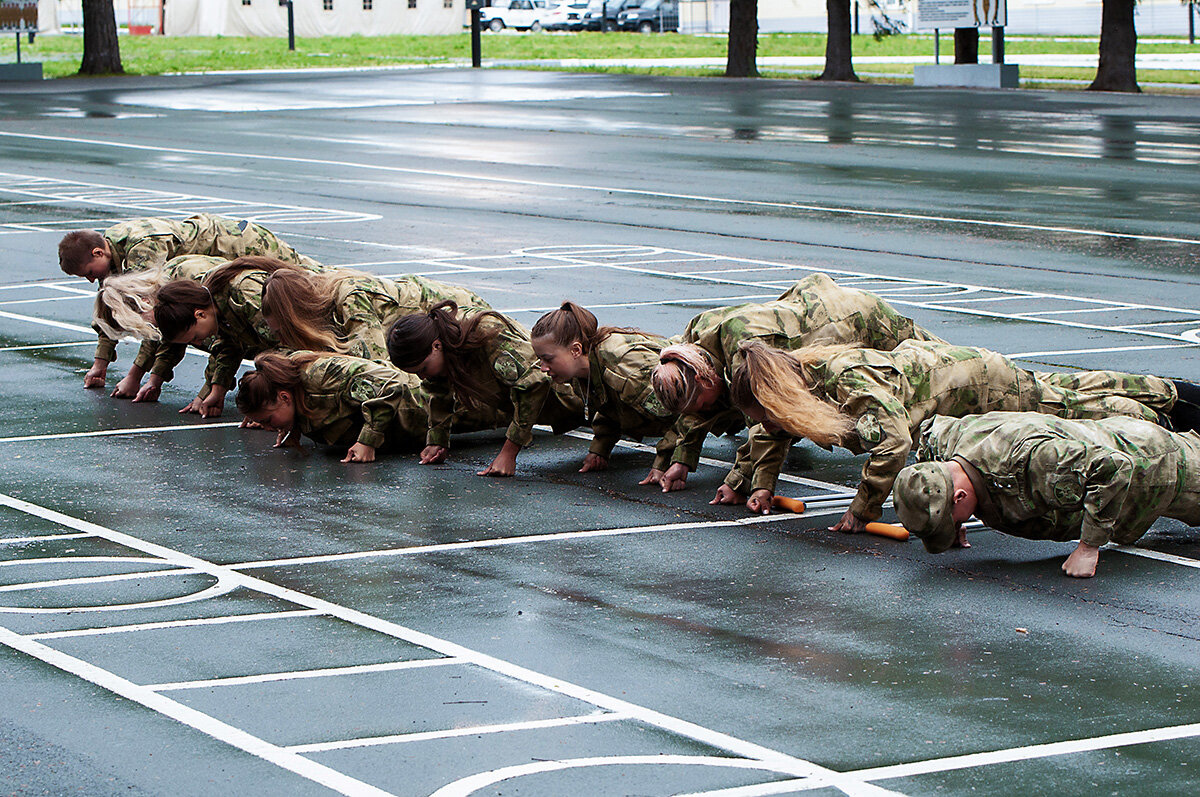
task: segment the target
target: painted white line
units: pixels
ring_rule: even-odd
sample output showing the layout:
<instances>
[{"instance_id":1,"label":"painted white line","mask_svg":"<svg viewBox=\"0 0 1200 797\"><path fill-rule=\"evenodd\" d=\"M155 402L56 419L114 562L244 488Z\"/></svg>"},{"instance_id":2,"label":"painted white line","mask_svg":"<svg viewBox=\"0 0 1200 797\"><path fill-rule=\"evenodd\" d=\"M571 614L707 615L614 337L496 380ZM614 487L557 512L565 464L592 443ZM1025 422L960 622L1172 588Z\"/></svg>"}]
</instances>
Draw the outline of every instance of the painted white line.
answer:
<instances>
[{"instance_id":1,"label":"painted white line","mask_svg":"<svg viewBox=\"0 0 1200 797\"><path fill-rule=\"evenodd\" d=\"M464 727L445 730L420 732L288 746L283 749L298 753L309 753L452 738L510 732L629 720L630 716L613 712L601 712L580 716L522 722Z\"/></svg>"},{"instance_id":2,"label":"painted white line","mask_svg":"<svg viewBox=\"0 0 1200 797\"><path fill-rule=\"evenodd\" d=\"M449 657L415 660L297 671L280 672L246 676L240 676L183 682L174 682L144 685L144 688L157 692L243 685L361 674L417 669L462 664L461 660Z\"/></svg>"},{"instance_id":3,"label":"painted white line","mask_svg":"<svg viewBox=\"0 0 1200 797\"><path fill-rule=\"evenodd\" d=\"M634 755L582 758L534 762L506 767L460 779L433 792L429 797L466 797L489 786L508 780L551 772L606 766L704 766L734 769L751 769L775 773L782 771L765 763L714 756L660 755ZM812 775L813 788L837 786L832 780L819 775Z\"/></svg>"},{"instance_id":4,"label":"painted white line","mask_svg":"<svg viewBox=\"0 0 1200 797\"><path fill-rule=\"evenodd\" d=\"M56 328L84 334L95 332L89 328L75 324L70 324L62 322L30 316L13 313L6 311L0 311L0 318L4 318Z\"/></svg>"},{"instance_id":5,"label":"painted white line","mask_svg":"<svg viewBox=\"0 0 1200 797\"><path fill-rule=\"evenodd\" d=\"M0 306L6 306L41 303L68 301L76 301L89 297L72 295L70 296L59 296L0 301Z\"/></svg>"},{"instance_id":6,"label":"painted white line","mask_svg":"<svg viewBox=\"0 0 1200 797\"><path fill-rule=\"evenodd\" d=\"M1012 353L1005 355L1010 358L1023 358L1043 356L1052 356L1131 351L1139 351L1184 348L1194 348L1197 344L1183 343L1181 344L1167 344L1136 346L1106 347L1087 349L1040 351Z\"/></svg>"},{"instance_id":7,"label":"painted white line","mask_svg":"<svg viewBox=\"0 0 1200 797\"><path fill-rule=\"evenodd\" d=\"M185 568L175 568L166 570L157 570L95 576L18 583L0 586L0 593L28 591L89 584L104 584L122 581L167 577L207 574L200 570ZM14 560L1 564L23 564L30 560Z\"/></svg>"},{"instance_id":8,"label":"painted white line","mask_svg":"<svg viewBox=\"0 0 1200 797\"><path fill-rule=\"evenodd\" d=\"M39 344L5 347L0 348L0 353L7 352L64 348L82 346L92 346L96 345L96 340L66 343L46 344Z\"/></svg>"},{"instance_id":9,"label":"painted white line","mask_svg":"<svg viewBox=\"0 0 1200 797\"><path fill-rule=\"evenodd\" d=\"M672 797L769 797L776 795L792 794L822 788L822 784L815 783L810 779L796 779L760 784L719 789L675 795Z\"/></svg>"},{"instance_id":10,"label":"painted white line","mask_svg":"<svg viewBox=\"0 0 1200 797\"><path fill-rule=\"evenodd\" d=\"M91 535L84 533L69 533L65 534L56 534L33 536L10 538L0 538L0 545L17 545L48 541L74 539L89 537Z\"/></svg>"},{"instance_id":11,"label":"painted white line","mask_svg":"<svg viewBox=\"0 0 1200 797\"><path fill-rule=\"evenodd\" d=\"M85 432L62 433L20 436L0 438L0 443L22 442L65 439L131 435L181 431L188 431L235 427L241 426L239 421L226 422L183 424L155 427L136 427L108 430Z\"/></svg>"},{"instance_id":12,"label":"painted white line","mask_svg":"<svg viewBox=\"0 0 1200 797\"><path fill-rule=\"evenodd\" d=\"M881 797L892 793L805 760L744 740L554 677L543 674L434 636L266 581L258 579L180 552L1 493L0 504L77 530L92 533L119 544L171 562L179 566L205 570L220 580L326 613L350 623L413 643L450 657L458 658L492 672L611 711L629 714L635 720L734 754L765 763L778 771L796 776L824 778L851 797ZM25 640L5 629L0 629L0 642L16 647L9 639L55 652L35 642ZM120 688L133 687L141 694L158 696L121 679ZM100 677L117 678L111 674L87 665ZM68 666L87 663L72 659ZM217 738L225 738L214 732L205 730Z\"/></svg>"},{"instance_id":13,"label":"painted white line","mask_svg":"<svg viewBox=\"0 0 1200 797\"><path fill-rule=\"evenodd\" d=\"M153 630L184 628L266 620L302 618L322 615L318 611L310 609L283 611L190 619L87 628L45 633L27 634L26 638L38 640L83 637Z\"/></svg>"},{"instance_id":14,"label":"painted white line","mask_svg":"<svg viewBox=\"0 0 1200 797\"><path fill-rule=\"evenodd\" d=\"M631 527L602 529L529 535L396 548L245 562L229 565L229 569L237 571L277 567L287 567L311 564L395 556L408 556L439 552L501 547L515 545L556 541L576 541L599 537L619 536L669 531L697 530L719 528L727 528L790 520L800 516L789 514L771 515L749 515L735 520L684 522Z\"/></svg>"},{"instance_id":15,"label":"painted white line","mask_svg":"<svg viewBox=\"0 0 1200 797\"><path fill-rule=\"evenodd\" d=\"M1113 550L1132 555L1170 563L1192 568L1200 569L1200 561L1185 557L1135 546L1111 544L1104 545L1105 550Z\"/></svg>"},{"instance_id":16,"label":"painted white line","mask_svg":"<svg viewBox=\"0 0 1200 797\"><path fill-rule=\"evenodd\" d=\"M394 797L387 792L282 748L164 696L146 689L101 668L0 627L0 643L94 684L228 744L340 793L357 797Z\"/></svg>"},{"instance_id":17,"label":"painted white line","mask_svg":"<svg viewBox=\"0 0 1200 797\"><path fill-rule=\"evenodd\" d=\"M884 780L1006 763L1039 759L1062 755L1179 739L1200 737L1200 722L1097 737L1027 746L868 769L852 771L855 776L869 780Z\"/></svg>"},{"instance_id":18,"label":"painted white line","mask_svg":"<svg viewBox=\"0 0 1200 797\"><path fill-rule=\"evenodd\" d=\"M1200 239L1120 232L1090 228L1065 227L925 214L894 212L792 202L784 202L668 192L613 186L581 184L499 177L494 175L415 168L301 157L133 144L102 139L91 139L0 131L0 136L60 143L72 143L158 153L168 153L228 159L233 155L240 159L301 164L431 177L458 179L470 182L525 186L664 199L703 202L716 205L777 208L863 217L952 224L1092 236L1108 238L1200 245Z\"/></svg>"}]
</instances>

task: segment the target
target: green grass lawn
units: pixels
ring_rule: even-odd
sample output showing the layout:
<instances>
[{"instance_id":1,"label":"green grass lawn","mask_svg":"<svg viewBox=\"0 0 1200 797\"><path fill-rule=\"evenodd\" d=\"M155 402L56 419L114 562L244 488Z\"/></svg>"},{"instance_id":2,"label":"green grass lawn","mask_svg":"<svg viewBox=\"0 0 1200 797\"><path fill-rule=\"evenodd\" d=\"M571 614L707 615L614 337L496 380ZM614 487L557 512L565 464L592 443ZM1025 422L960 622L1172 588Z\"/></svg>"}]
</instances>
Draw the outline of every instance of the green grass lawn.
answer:
<instances>
[{"instance_id":1,"label":"green grass lawn","mask_svg":"<svg viewBox=\"0 0 1200 797\"><path fill-rule=\"evenodd\" d=\"M460 63L471 56L468 33L444 36L333 37L297 40L295 53L287 51L285 38L121 36L122 63L127 74L149 75L166 73L291 68L376 66L380 65ZM627 33L506 34L483 34L483 58L495 61L700 57L723 59L727 48L724 35L643 35ZM34 44L22 43L22 60L43 62L47 78L68 77L76 73L82 54L82 39L76 35L38 36ZM853 49L856 57L933 55L934 43L931 35L913 34L874 39L870 36L854 36ZM1062 37L1010 37L1005 46L1008 54L1095 54L1098 46L1095 39ZM762 57L787 56L823 56L825 45L824 34L760 34L758 54ZM602 66L581 71L717 76L721 70L695 68ZM1142 70L1138 80L1149 89L1156 83L1200 84L1200 71ZM1049 81L1091 78L1090 69L1022 66L1022 77ZM863 64L855 68L882 82L911 80L912 65ZM1139 43L1139 53L1197 52L1182 39L1170 42ZM0 60L15 61L15 37L0 37ZM765 76L799 79L813 76L814 71L764 70ZM952 59L953 38L944 34L941 44L943 57ZM981 60L987 61L990 38L981 36Z\"/></svg>"}]
</instances>

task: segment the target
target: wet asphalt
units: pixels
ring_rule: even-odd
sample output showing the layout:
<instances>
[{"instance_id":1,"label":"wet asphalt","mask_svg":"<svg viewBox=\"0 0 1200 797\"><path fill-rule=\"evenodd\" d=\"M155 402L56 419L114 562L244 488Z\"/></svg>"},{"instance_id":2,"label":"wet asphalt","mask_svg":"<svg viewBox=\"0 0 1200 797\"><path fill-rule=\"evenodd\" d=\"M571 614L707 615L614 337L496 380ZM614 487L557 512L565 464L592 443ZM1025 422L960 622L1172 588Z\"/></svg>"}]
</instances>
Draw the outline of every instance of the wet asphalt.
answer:
<instances>
[{"instance_id":1,"label":"wet asphalt","mask_svg":"<svg viewBox=\"0 0 1200 797\"><path fill-rule=\"evenodd\" d=\"M417 272L469 286L527 325L568 297L594 309L602 322L676 334L699 309L772 296L816 267L884 295L944 339L1000 350L1035 368L1114 368L1198 380L1200 99L1017 91L969 92L892 87L433 69L406 71L74 81L0 88L0 490L16 500L0 505L0 586L54 582L0 594L0 790L3 794L431 793L465 777L456 794L687 794L786 780L813 764L845 778L734 794L813 793L1163 794L1195 791L1197 733L1156 730L1200 722L1195 690L1200 544L1196 531L1164 520L1140 544L1181 562L1106 551L1096 580L1068 581L1057 568L1071 548L976 531L972 549L931 557L919 545L826 532L837 512L745 525L743 511L706 505L725 471L704 464L679 494L637 487L650 456L622 448L605 474L577 474L586 441L542 434L507 481L473 476L496 452L499 434L464 438L445 467L421 467L403 453L370 465L341 466L337 450L272 451L268 433L237 430L233 402L216 422L176 414L201 381L204 359L189 355L157 405L135 405L80 388L89 360L89 285L65 280L54 265L61 232L137 216L204 211L254 217L318 260L389 274ZM861 459L800 444L789 460L787 493L809 497L853 487ZM1149 736L1040 753L1027 747L1137 731ZM711 440L705 456L728 462L737 441ZM1015 750L988 760L950 761L953 756ZM134 353L123 343L110 387ZM494 784L479 774L526 766ZM134 624L119 633L74 633Z\"/></svg>"}]
</instances>

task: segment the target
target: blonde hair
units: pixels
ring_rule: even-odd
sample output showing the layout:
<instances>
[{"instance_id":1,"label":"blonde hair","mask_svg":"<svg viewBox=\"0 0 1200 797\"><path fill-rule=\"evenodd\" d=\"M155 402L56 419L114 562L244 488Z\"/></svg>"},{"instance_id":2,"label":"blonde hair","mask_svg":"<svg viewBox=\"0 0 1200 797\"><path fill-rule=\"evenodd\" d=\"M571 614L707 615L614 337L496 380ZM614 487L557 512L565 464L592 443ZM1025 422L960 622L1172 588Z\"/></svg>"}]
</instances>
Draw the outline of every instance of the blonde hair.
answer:
<instances>
[{"instance_id":1,"label":"blonde hair","mask_svg":"<svg viewBox=\"0 0 1200 797\"><path fill-rule=\"evenodd\" d=\"M154 268L106 277L96 295L93 318L94 325L107 337L116 340L130 336L145 340L158 340L161 336L157 327L149 319L159 290L167 280L161 268Z\"/></svg>"},{"instance_id":2,"label":"blonde hair","mask_svg":"<svg viewBox=\"0 0 1200 797\"><path fill-rule=\"evenodd\" d=\"M761 407L769 417L789 434L809 439L823 446L839 444L853 433L855 421L829 400L819 398L812 393L802 371L802 366L826 360L852 348L838 345L808 347L792 352L772 348L758 340L741 342L738 349L743 361L735 369L731 378L730 395L734 405L744 410Z\"/></svg>"},{"instance_id":3,"label":"blonde hair","mask_svg":"<svg viewBox=\"0 0 1200 797\"><path fill-rule=\"evenodd\" d=\"M676 414L684 413L695 401L703 389L699 382L703 380L713 384L723 384L722 378L715 368L709 355L702 347L691 343L682 343L665 347L660 354L660 363L651 373L651 385L656 396L668 412Z\"/></svg>"}]
</instances>

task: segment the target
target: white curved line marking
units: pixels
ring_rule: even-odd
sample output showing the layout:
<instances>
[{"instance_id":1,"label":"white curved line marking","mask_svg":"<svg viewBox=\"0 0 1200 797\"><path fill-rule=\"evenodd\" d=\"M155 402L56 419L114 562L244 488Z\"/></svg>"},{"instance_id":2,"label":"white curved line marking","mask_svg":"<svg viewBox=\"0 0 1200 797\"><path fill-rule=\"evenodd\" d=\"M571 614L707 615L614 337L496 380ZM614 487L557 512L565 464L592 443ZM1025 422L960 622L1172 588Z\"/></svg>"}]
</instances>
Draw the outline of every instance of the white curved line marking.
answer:
<instances>
[{"instance_id":1,"label":"white curved line marking","mask_svg":"<svg viewBox=\"0 0 1200 797\"><path fill-rule=\"evenodd\" d=\"M688 765L760 770L784 774L793 773L762 761L713 756L656 755L632 755L628 756L591 757L550 761L541 761L501 768L467 777L442 787L429 797L465 797L485 787L502 781L541 773L599 766L654 765ZM822 785L832 785L820 778L813 778Z\"/></svg>"}]
</instances>

